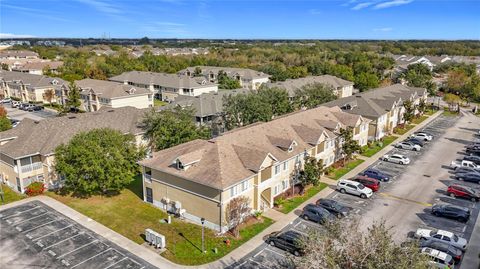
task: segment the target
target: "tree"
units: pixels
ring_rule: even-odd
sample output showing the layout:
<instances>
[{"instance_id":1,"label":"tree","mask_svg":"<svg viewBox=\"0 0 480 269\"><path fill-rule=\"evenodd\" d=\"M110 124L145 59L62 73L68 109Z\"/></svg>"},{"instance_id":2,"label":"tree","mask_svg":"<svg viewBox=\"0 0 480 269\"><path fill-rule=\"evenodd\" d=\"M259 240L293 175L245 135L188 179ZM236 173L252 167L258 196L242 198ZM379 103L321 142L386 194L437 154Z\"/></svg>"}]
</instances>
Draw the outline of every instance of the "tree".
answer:
<instances>
[{"instance_id":1,"label":"tree","mask_svg":"<svg viewBox=\"0 0 480 269\"><path fill-rule=\"evenodd\" d=\"M316 186L318 185L320 181L320 177L322 176L324 172L324 168L323 161L322 159L318 160L315 157L307 156L305 158L305 163L302 171L300 171L299 176L299 180L302 186L306 186L311 184Z\"/></svg>"},{"instance_id":2,"label":"tree","mask_svg":"<svg viewBox=\"0 0 480 269\"><path fill-rule=\"evenodd\" d=\"M357 75L355 75L355 87L358 88L361 92L365 91L369 89L375 88L379 86L379 80L377 76L377 75L370 73L361 73Z\"/></svg>"},{"instance_id":3,"label":"tree","mask_svg":"<svg viewBox=\"0 0 480 269\"><path fill-rule=\"evenodd\" d=\"M426 88L430 91L434 90L435 85L432 81L432 73L428 67L425 64L420 63L414 64L409 65L406 71L399 76L406 81L409 86L417 87Z\"/></svg>"},{"instance_id":4,"label":"tree","mask_svg":"<svg viewBox=\"0 0 480 269\"><path fill-rule=\"evenodd\" d=\"M198 67L195 67L194 72L194 77L198 77L202 75L202 71L200 67L196 66Z\"/></svg>"},{"instance_id":5,"label":"tree","mask_svg":"<svg viewBox=\"0 0 480 269\"><path fill-rule=\"evenodd\" d=\"M426 102L425 99L421 99L419 102L418 106L417 107L418 111L423 114L425 112L427 104L426 106Z\"/></svg>"},{"instance_id":6,"label":"tree","mask_svg":"<svg viewBox=\"0 0 480 269\"><path fill-rule=\"evenodd\" d=\"M65 108L66 112L70 112L72 109L73 108L77 112L81 104L80 97L80 90L78 86L73 82L71 82L69 86L69 89L67 95L67 100L65 106Z\"/></svg>"},{"instance_id":7,"label":"tree","mask_svg":"<svg viewBox=\"0 0 480 269\"><path fill-rule=\"evenodd\" d=\"M407 100L403 102L403 106L405 110L403 116L403 117L406 122L410 122L413 119L414 115L414 109L413 104L411 100Z\"/></svg>"},{"instance_id":8,"label":"tree","mask_svg":"<svg viewBox=\"0 0 480 269\"><path fill-rule=\"evenodd\" d=\"M305 237L303 243L306 247L306 254L302 257L294 258L293 262L296 267L301 269L306 268L324 268L367 269L373 268L382 269L388 269L392 268L401 269L424 269L431 268L429 257L419 252L417 243L405 246L397 245L392 239L390 228L386 227L384 222L375 223L371 226L367 228L360 226L358 220L348 222L329 222L324 224L325 230L320 232L314 232Z\"/></svg>"},{"instance_id":9,"label":"tree","mask_svg":"<svg viewBox=\"0 0 480 269\"><path fill-rule=\"evenodd\" d=\"M0 105L0 117L6 117L7 115L7 111L3 105Z\"/></svg>"},{"instance_id":10,"label":"tree","mask_svg":"<svg viewBox=\"0 0 480 269\"><path fill-rule=\"evenodd\" d=\"M444 100L449 106L449 110L452 110L453 107L457 105L461 102L461 98L457 95L449 93L448 93L444 95Z\"/></svg>"},{"instance_id":11,"label":"tree","mask_svg":"<svg viewBox=\"0 0 480 269\"><path fill-rule=\"evenodd\" d=\"M184 109L178 106L177 107L157 112L153 110L146 113L143 122L143 127L145 131L145 135L151 142L153 147L157 150L161 150L196 139L208 139L211 135L210 129L203 127L197 127L192 119L194 118L193 111L192 109Z\"/></svg>"},{"instance_id":12,"label":"tree","mask_svg":"<svg viewBox=\"0 0 480 269\"><path fill-rule=\"evenodd\" d=\"M145 45L150 44L150 39L148 37L144 37L140 39L139 42L140 45Z\"/></svg>"},{"instance_id":13,"label":"tree","mask_svg":"<svg viewBox=\"0 0 480 269\"><path fill-rule=\"evenodd\" d=\"M107 128L103 128L77 134L66 144L62 144L55 149L55 169L65 180L65 185L66 189L82 195L89 195L97 193L106 193L110 191L114 191L118 192L131 182L134 176L139 172L138 161L145 156L145 150L136 147L134 135L129 134L125 135L119 131Z\"/></svg>"},{"instance_id":14,"label":"tree","mask_svg":"<svg viewBox=\"0 0 480 269\"><path fill-rule=\"evenodd\" d=\"M1 116L0 119L0 132L8 130L12 128L12 125L10 120L5 116Z\"/></svg>"},{"instance_id":15,"label":"tree","mask_svg":"<svg viewBox=\"0 0 480 269\"><path fill-rule=\"evenodd\" d=\"M346 161L350 160L352 157L353 153L358 152L361 148L357 141L356 142L353 138L353 130L350 126L345 128L341 128L340 131L340 138L342 142L341 145L341 151L344 155L343 162L345 166Z\"/></svg>"},{"instance_id":16,"label":"tree","mask_svg":"<svg viewBox=\"0 0 480 269\"><path fill-rule=\"evenodd\" d=\"M49 89L44 92L44 99L50 103L51 105L52 103L52 101L55 96L55 91L53 89Z\"/></svg>"},{"instance_id":17,"label":"tree","mask_svg":"<svg viewBox=\"0 0 480 269\"><path fill-rule=\"evenodd\" d=\"M293 111L293 107L290 101L289 102L288 92L284 89L277 88L273 87L272 88L266 87L261 87L258 93L259 96L263 101L265 105L270 105L273 116L279 116Z\"/></svg>"},{"instance_id":18,"label":"tree","mask_svg":"<svg viewBox=\"0 0 480 269\"><path fill-rule=\"evenodd\" d=\"M9 68L9 65L6 63L1 63L1 69L3 70L7 70L8 72Z\"/></svg>"},{"instance_id":19,"label":"tree","mask_svg":"<svg viewBox=\"0 0 480 269\"><path fill-rule=\"evenodd\" d=\"M314 108L321 104L334 100L338 97L333 93L333 89L330 87L320 83L310 84L306 85L295 91L294 103L297 109L306 108Z\"/></svg>"},{"instance_id":20,"label":"tree","mask_svg":"<svg viewBox=\"0 0 480 269\"><path fill-rule=\"evenodd\" d=\"M217 86L221 89L236 89L241 88L240 81L236 79L231 78L222 70L220 70L217 77L219 86Z\"/></svg>"},{"instance_id":21,"label":"tree","mask_svg":"<svg viewBox=\"0 0 480 269\"><path fill-rule=\"evenodd\" d=\"M270 121L273 116L272 107L265 104L260 95L253 93L244 94L230 95L224 96L223 105L223 116L226 128L230 130L237 127L243 126L254 123L260 121Z\"/></svg>"},{"instance_id":22,"label":"tree","mask_svg":"<svg viewBox=\"0 0 480 269\"><path fill-rule=\"evenodd\" d=\"M226 207L225 212L226 216L226 220L234 236L237 238L239 237L239 225L243 222L245 218L251 214L250 201L249 197L243 196L239 196L230 200Z\"/></svg>"}]
</instances>

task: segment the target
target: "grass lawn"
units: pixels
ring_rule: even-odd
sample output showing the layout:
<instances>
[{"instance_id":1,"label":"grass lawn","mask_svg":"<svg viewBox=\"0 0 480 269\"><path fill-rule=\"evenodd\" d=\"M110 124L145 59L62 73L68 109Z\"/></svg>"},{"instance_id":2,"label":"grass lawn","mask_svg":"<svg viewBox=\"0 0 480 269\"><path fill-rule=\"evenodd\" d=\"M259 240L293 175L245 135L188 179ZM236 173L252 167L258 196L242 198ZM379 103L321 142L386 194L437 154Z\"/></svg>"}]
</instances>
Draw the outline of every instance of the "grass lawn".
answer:
<instances>
[{"instance_id":1,"label":"grass lawn","mask_svg":"<svg viewBox=\"0 0 480 269\"><path fill-rule=\"evenodd\" d=\"M449 116L454 117L459 115L458 113L453 111L446 110L441 114L444 116Z\"/></svg>"},{"instance_id":2,"label":"grass lawn","mask_svg":"<svg viewBox=\"0 0 480 269\"><path fill-rule=\"evenodd\" d=\"M397 127L395 131L395 134L402 135L404 134L413 128L416 125L411 124L407 124L409 125L406 125L402 128Z\"/></svg>"},{"instance_id":3,"label":"grass lawn","mask_svg":"<svg viewBox=\"0 0 480 269\"><path fill-rule=\"evenodd\" d=\"M188 265L197 265L207 263L219 259L257 234L273 223L271 219L263 217L263 222L257 222L244 228L240 231L241 239L236 239L228 235L224 236L216 236L214 231L205 228L205 247L207 253L201 254L201 226L176 219L172 219L172 224L160 223L168 217L166 213L142 200L142 178L137 176L129 187L116 196L93 196L89 198L79 198L68 195L62 196L49 191L47 195L60 201L70 207L117 232L139 244L144 244L144 232L146 228L150 228L166 237L167 245L167 250L160 255L176 263ZM224 241L228 238L231 242L231 246L227 247ZM217 247L218 253L212 251Z\"/></svg>"},{"instance_id":4,"label":"grass lawn","mask_svg":"<svg viewBox=\"0 0 480 269\"><path fill-rule=\"evenodd\" d=\"M337 180L339 179L347 173L359 165L364 162L364 160L358 159L350 161L343 167L335 169L330 173L329 177L335 180Z\"/></svg>"},{"instance_id":5,"label":"grass lawn","mask_svg":"<svg viewBox=\"0 0 480 269\"><path fill-rule=\"evenodd\" d=\"M382 139L384 140L380 142L382 143L377 142L373 143L369 148L367 145L364 151L361 155L365 156L366 157L370 157L374 155L379 151L385 147L390 144L398 138L399 137L395 136L391 135L392 136L387 136Z\"/></svg>"},{"instance_id":6,"label":"grass lawn","mask_svg":"<svg viewBox=\"0 0 480 269\"><path fill-rule=\"evenodd\" d=\"M6 204L20 200L27 197L27 196L20 194L14 191L9 187L6 185L2 183L0 183L1 185L1 190L3 190L4 198L4 202L2 203L1 198L0 200L0 204L5 204Z\"/></svg>"},{"instance_id":7,"label":"grass lawn","mask_svg":"<svg viewBox=\"0 0 480 269\"><path fill-rule=\"evenodd\" d=\"M428 118L428 116L426 115L424 115L417 118L414 118L412 121L413 124L418 124L422 122Z\"/></svg>"},{"instance_id":8,"label":"grass lawn","mask_svg":"<svg viewBox=\"0 0 480 269\"><path fill-rule=\"evenodd\" d=\"M158 107L163 106L168 104L168 103L155 98L154 99L154 107Z\"/></svg>"},{"instance_id":9,"label":"grass lawn","mask_svg":"<svg viewBox=\"0 0 480 269\"><path fill-rule=\"evenodd\" d=\"M437 111L438 110L426 109L424 112L424 114L430 116L436 113Z\"/></svg>"},{"instance_id":10,"label":"grass lawn","mask_svg":"<svg viewBox=\"0 0 480 269\"><path fill-rule=\"evenodd\" d=\"M304 202L309 199L328 186L328 185L322 182L320 182L318 186L312 186L308 188L302 196L296 196L292 198L286 200L282 203L280 208L277 208L277 210L285 214L289 213L290 212Z\"/></svg>"}]
</instances>

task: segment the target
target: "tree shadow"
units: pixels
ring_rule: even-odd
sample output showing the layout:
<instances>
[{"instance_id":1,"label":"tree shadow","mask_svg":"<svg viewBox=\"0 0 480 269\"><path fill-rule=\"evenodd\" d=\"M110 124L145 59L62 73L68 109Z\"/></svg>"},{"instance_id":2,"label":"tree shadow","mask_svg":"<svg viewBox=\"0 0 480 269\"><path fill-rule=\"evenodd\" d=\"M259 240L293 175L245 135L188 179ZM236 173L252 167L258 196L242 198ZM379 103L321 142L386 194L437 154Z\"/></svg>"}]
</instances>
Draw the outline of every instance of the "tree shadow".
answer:
<instances>
[{"instance_id":1,"label":"tree shadow","mask_svg":"<svg viewBox=\"0 0 480 269\"><path fill-rule=\"evenodd\" d=\"M453 142L459 143L465 145L471 144L471 141L462 139L454 138L445 137L445 139L446 139Z\"/></svg>"},{"instance_id":2,"label":"tree shadow","mask_svg":"<svg viewBox=\"0 0 480 269\"><path fill-rule=\"evenodd\" d=\"M196 245L186 237L185 236L182 232L180 232L177 234L183 238L195 248L201 252L203 251Z\"/></svg>"},{"instance_id":3,"label":"tree shadow","mask_svg":"<svg viewBox=\"0 0 480 269\"><path fill-rule=\"evenodd\" d=\"M479 130L480 129L469 128L463 127L459 127L459 129L470 131L477 133Z\"/></svg>"}]
</instances>

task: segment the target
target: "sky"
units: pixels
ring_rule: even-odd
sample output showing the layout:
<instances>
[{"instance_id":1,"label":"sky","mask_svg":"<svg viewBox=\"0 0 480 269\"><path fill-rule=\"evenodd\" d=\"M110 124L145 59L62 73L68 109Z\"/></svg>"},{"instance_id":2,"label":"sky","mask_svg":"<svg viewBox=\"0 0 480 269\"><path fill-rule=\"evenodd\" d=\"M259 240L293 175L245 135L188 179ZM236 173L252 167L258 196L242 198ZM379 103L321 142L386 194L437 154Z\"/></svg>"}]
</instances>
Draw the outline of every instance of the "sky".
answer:
<instances>
[{"instance_id":1,"label":"sky","mask_svg":"<svg viewBox=\"0 0 480 269\"><path fill-rule=\"evenodd\" d=\"M266 0L261 1L251 0L236 1L232 0L0 0L0 38L35 37L99 38L103 36L114 38L140 38L146 36L152 38L257 39L449 39L480 39L480 0L308 0L286 0L282 1Z\"/></svg>"}]
</instances>

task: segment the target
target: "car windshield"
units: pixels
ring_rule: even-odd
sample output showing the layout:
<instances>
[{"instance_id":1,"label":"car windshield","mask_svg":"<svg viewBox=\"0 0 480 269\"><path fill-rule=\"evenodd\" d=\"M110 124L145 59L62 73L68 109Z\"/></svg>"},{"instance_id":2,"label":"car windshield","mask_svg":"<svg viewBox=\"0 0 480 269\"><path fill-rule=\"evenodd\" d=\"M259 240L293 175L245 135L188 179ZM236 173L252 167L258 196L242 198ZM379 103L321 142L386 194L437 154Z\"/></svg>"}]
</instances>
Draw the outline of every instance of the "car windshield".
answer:
<instances>
[{"instance_id":1,"label":"car windshield","mask_svg":"<svg viewBox=\"0 0 480 269\"><path fill-rule=\"evenodd\" d=\"M364 189L365 187L363 184L359 184L358 187L360 190Z\"/></svg>"},{"instance_id":2,"label":"car windshield","mask_svg":"<svg viewBox=\"0 0 480 269\"><path fill-rule=\"evenodd\" d=\"M457 242L459 238L458 237L457 235L453 235L452 237L455 242Z\"/></svg>"}]
</instances>

